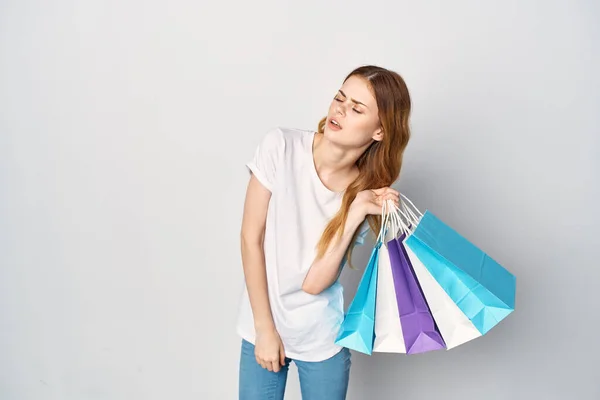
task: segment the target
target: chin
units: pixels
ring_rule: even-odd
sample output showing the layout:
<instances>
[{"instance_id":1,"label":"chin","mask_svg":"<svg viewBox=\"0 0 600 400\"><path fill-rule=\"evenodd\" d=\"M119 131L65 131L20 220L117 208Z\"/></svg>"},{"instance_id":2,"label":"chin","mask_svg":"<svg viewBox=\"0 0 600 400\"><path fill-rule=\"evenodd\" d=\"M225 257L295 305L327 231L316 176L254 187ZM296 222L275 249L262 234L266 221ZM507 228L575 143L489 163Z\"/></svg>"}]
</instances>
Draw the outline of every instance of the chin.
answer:
<instances>
[{"instance_id":1,"label":"chin","mask_svg":"<svg viewBox=\"0 0 600 400\"><path fill-rule=\"evenodd\" d=\"M343 147L347 149L351 149L360 148L372 142L372 138L366 138L357 134L345 128L341 130L337 131L325 127L323 135L326 140L331 143L339 147Z\"/></svg>"},{"instance_id":2,"label":"chin","mask_svg":"<svg viewBox=\"0 0 600 400\"><path fill-rule=\"evenodd\" d=\"M324 137L327 141L339 146L349 147L353 147L353 144L349 140L347 133L343 130L335 131L325 126L324 133Z\"/></svg>"},{"instance_id":3,"label":"chin","mask_svg":"<svg viewBox=\"0 0 600 400\"><path fill-rule=\"evenodd\" d=\"M343 134L343 130L337 131L335 131L331 129L327 126L325 126L324 131L324 137L330 141L337 142L342 135Z\"/></svg>"}]
</instances>

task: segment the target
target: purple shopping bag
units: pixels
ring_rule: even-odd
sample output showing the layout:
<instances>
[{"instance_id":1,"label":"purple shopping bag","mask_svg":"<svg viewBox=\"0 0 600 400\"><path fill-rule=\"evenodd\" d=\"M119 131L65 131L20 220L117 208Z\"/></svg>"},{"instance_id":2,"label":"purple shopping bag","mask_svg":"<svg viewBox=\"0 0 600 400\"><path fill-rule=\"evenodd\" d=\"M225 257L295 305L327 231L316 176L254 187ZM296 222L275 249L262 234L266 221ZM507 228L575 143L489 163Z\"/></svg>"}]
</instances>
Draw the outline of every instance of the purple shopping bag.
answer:
<instances>
[{"instance_id":1,"label":"purple shopping bag","mask_svg":"<svg viewBox=\"0 0 600 400\"><path fill-rule=\"evenodd\" d=\"M402 330L408 355L447 348L436 325L417 280L406 251L403 246L404 234L400 237L387 242L394 283Z\"/></svg>"}]
</instances>

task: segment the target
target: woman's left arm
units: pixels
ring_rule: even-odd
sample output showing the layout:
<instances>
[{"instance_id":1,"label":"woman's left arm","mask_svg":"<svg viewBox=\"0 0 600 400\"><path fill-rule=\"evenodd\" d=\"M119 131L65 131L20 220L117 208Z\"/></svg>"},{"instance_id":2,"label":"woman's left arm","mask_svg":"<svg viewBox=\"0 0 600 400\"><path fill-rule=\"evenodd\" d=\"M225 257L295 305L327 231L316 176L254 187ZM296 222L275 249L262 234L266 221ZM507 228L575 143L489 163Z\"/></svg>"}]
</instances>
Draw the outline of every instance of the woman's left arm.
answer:
<instances>
[{"instance_id":1,"label":"woman's left arm","mask_svg":"<svg viewBox=\"0 0 600 400\"><path fill-rule=\"evenodd\" d=\"M341 263L356 230L364 220L367 215L373 215L380 214L384 201L388 199L392 200L399 206L399 193L395 190L389 187L385 187L379 189L369 190L365 190L357 194L356 198L351 204L346 222L341 237L336 236L331 242L323 257L314 261L309 270L303 282L302 288L305 292L315 295L330 287L337 279L341 271Z\"/></svg>"},{"instance_id":2,"label":"woman's left arm","mask_svg":"<svg viewBox=\"0 0 600 400\"><path fill-rule=\"evenodd\" d=\"M353 205L350 209L344 229L341 237L336 237L331 242L323 257L314 261L309 270L303 282L302 288L305 292L315 295L320 293L332 285L338 277L341 270L340 266L346 252L356 230L364 220L366 215L360 208Z\"/></svg>"}]
</instances>

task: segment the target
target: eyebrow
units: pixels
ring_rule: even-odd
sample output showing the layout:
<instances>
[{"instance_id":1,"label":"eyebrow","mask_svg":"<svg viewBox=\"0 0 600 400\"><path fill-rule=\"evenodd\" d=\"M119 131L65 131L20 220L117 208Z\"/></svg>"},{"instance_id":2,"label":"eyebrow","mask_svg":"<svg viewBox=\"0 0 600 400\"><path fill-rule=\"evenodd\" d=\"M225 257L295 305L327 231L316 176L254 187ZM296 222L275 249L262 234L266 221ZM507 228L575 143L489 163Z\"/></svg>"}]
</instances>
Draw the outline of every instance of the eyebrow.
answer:
<instances>
[{"instance_id":1,"label":"eyebrow","mask_svg":"<svg viewBox=\"0 0 600 400\"><path fill-rule=\"evenodd\" d=\"M368 106L367 106L363 103L359 101L355 100L351 98L350 100L355 103L358 104L362 105L368 109ZM347 96L342 90L338 90L340 94L341 93L344 97L348 97Z\"/></svg>"}]
</instances>

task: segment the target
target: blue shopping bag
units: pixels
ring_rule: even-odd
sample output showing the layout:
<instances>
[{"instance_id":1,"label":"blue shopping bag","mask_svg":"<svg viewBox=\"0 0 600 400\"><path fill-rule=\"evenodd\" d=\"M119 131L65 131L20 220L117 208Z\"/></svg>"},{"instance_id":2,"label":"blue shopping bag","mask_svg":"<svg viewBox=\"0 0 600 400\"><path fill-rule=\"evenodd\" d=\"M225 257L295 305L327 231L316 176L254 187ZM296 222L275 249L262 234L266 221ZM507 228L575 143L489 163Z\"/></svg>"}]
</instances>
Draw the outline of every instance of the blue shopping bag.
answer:
<instances>
[{"instance_id":1,"label":"blue shopping bag","mask_svg":"<svg viewBox=\"0 0 600 400\"><path fill-rule=\"evenodd\" d=\"M426 211L420 219L413 233L404 242L413 252L453 301L481 333L485 334L513 311L515 307L516 277L481 250L435 216L430 211Z\"/></svg>"},{"instance_id":2,"label":"blue shopping bag","mask_svg":"<svg viewBox=\"0 0 600 400\"><path fill-rule=\"evenodd\" d=\"M354 297L348 309L335 342L338 345L370 355L372 354L374 339L376 292L378 268L378 260L381 243L380 240L374 247Z\"/></svg>"}]
</instances>

